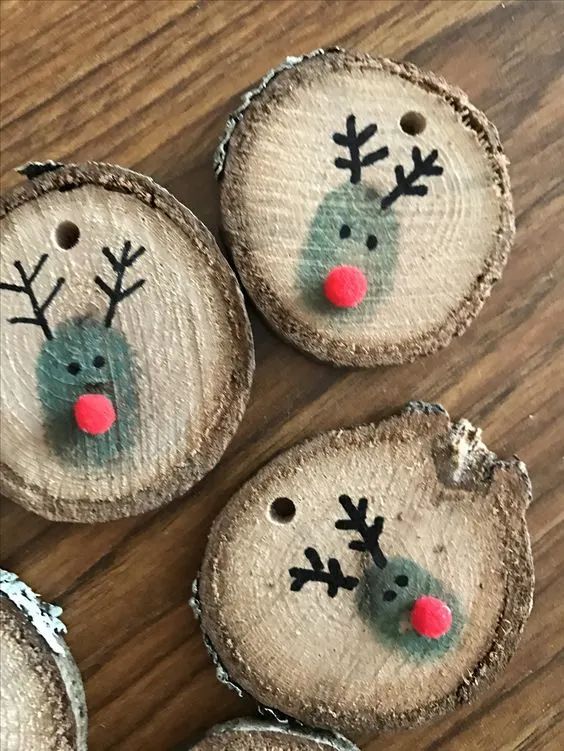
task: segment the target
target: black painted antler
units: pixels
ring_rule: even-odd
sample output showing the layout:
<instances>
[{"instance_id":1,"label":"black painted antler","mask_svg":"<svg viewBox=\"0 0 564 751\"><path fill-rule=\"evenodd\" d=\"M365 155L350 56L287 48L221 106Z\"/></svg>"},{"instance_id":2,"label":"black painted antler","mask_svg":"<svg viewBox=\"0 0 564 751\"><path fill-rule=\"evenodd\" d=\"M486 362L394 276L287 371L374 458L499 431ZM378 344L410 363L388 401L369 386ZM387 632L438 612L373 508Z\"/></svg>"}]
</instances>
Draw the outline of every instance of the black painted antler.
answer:
<instances>
[{"instance_id":1,"label":"black painted antler","mask_svg":"<svg viewBox=\"0 0 564 751\"><path fill-rule=\"evenodd\" d=\"M126 289L123 288L123 278L127 268L132 266L138 258L145 253L145 249L142 245L134 253L130 255L131 247L131 241L125 241L122 249L121 258L118 260L108 247L103 247L102 252L109 262L116 274L116 279L113 289L99 276L95 276L95 282L109 298L109 304L107 313L105 319L105 327L110 328L118 304L137 290L145 283L145 279L140 279Z\"/></svg>"},{"instance_id":2,"label":"black painted antler","mask_svg":"<svg viewBox=\"0 0 564 751\"><path fill-rule=\"evenodd\" d=\"M0 289L3 290L26 294L30 301L34 317L13 317L9 319L9 322L14 324L18 323L31 324L40 326L47 340L53 340L53 334L46 319L45 312L58 293L65 281L64 277L58 278L53 288L41 305L38 301L32 286L35 279L41 270L48 258L48 254L43 254L40 258L33 271L28 275L20 261L15 261L14 265L18 272L22 281L22 285L0 282Z\"/></svg>"},{"instance_id":3,"label":"black painted antler","mask_svg":"<svg viewBox=\"0 0 564 751\"><path fill-rule=\"evenodd\" d=\"M438 157L438 151L434 148L423 160L419 147L414 146L412 150L413 170L406 176L402 165L395 166L396 185L392 191L381 200L381 209L386 209L390 206L402 195L414 195L423 196L427 194L428 190L428 186L423 184L416 184L421 177L439 175L443 174L443 167L434 163Z\"/></svg>"},{"instance_id":4,"label":"black painted antler","mask_svg":"<svg viewBox=\"0 0 564 751\"><path fill-rule=\"evenodd\" d=\"M376 567L383 569L386 565L387 561L379 545L379 538L383 531L384 517L376 516L372 525L368 525L366 520L368 505L367 498L360 498L356 507L348 495L340 495L339 501L348 517L348 519L339 520L334 524L337 529L358 531L362 539L358 540L352 540L349 544L350 549L363 552L368 551Z\"/></svg>"},{"instance_id":5,"label":"black painted antler","mask_svg":"<svg viewBox=\"0 0 564 751\"><path fill-rule=\"evenodd\" d=\"M291 585L291 591L300 591L307 582L317 581L327 584L327 594L332 598L336 596L340 588L351 591L358 585L359 581L356 577L344 575L340 564L338 560L334 558L329 558L326 571L318 552L313 548L306 548L304 554L311 566L310 569L295 567L289 569L290 576L294 579Z\"/></svg>"},{"instance_id":6,"label":"black painted antler","mask_svg":"<svg viewBox=\"0 0 564 751\"><path fill-rule=\"evenodd\" d=\"M333 141L338 145L348 147L351 159L346 159L339 157L335 159L335 165L341 169L349 169L351 173L350 180L351 183L358 183L361 179L361 169L387 157L389 154L388 146L385 146L361 158L360 153L360 147L366 143L377 131L377 124L370 124L357 134L356 127L356 117L352 114L347 117L346 124L346 134L338 133L333 133Z\"/></svg>"}]
</instances>

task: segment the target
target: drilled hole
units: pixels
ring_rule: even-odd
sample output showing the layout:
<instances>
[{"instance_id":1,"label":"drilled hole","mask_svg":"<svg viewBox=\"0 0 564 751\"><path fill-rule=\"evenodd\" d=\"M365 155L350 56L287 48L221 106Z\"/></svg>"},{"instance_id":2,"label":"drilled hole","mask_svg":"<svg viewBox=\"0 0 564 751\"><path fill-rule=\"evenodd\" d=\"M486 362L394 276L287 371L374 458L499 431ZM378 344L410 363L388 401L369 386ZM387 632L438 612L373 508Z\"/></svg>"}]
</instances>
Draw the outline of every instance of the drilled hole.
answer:
<instances>
[{"instance_id":1,"label":"drilled hole","mask_svg":"<svg viewBox=\"0 0 564 751\"><path fill-rule=\"evenodd\" d=\"M426 119L421 113L413 111L409 111L402 116L400 120L400 126L405 133L412 136L418 135L424 131L426 127Z\"/></svg>"},{"instance_id":2,"label":"drilled hole","mask_svg":"<svg viewBox=\"0 0 564 751\"><path fill-rule=\"evenodd\" d=\"M68 250L74 247L78 243L80 235L80 231L77 225L70 221L62 221L57 227L55 231L55 239L58 246L64 250Z\"/></svg>"},{"instance_id":3,"label":"drilled hole","mask_svg":"<svg viewBox=\"0 0 564 751\"><path fill-rule=\"evenodd\" d=\"M284 524L290 522L295 517L296 509L294 502L290 499L286 497L279 497L273 501L270 507L270 516L273 521Z\"/></svg>"}]
</instances>

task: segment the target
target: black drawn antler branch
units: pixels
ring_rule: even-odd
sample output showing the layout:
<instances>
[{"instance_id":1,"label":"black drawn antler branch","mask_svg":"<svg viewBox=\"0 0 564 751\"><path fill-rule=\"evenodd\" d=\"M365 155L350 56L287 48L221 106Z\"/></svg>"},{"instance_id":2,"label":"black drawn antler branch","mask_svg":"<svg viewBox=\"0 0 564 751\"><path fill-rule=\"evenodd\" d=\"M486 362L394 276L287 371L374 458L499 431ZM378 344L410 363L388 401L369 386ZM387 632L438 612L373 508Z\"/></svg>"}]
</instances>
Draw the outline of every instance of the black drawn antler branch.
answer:
<instances>
[{"instance_id":1,"label":"black drawn antler branch","mask_svg":"<svg viewBox=\"0 0 564 751\"><path fill-rule=\"evenodd\" d=\"M359 134L356 130L356 117L352 114L347 117L346 124L346 134L338 133L333 133L333 140L336 144L349 148L350 159L339 157L335 159L335 166L340 169L349 169L351 174L350 179L351 184L358 183L361 179L361 169L387 157L390 154L387 145L362 157L360 155L360 147L364 145L377 131L377 124L370 124L363 129Z\"/></svg>"},{"instance_id":2,"label":"black drawn antler branch","mask_svg":"<svg viewBox=\"0 0 564 751\"><path fill-rule=\"evenodd\" d=\"M134 253L130 254L131 248L131 241L125 241L122 250L120 260L113 254L108 247L103 247L102 252L117 275L112 289L100 276L96 276L94 281L109 298L109 304L107 313L105 319L105 325L107 328L111 327L116 310L118 304L144 285L146 279L140 279L127 288L123 289L123 280L126 270L130 267L144 254L146 249L141 245Z\"/></svg>"},{"instance_id":3,"label":"black drawn antler branch","mask_svg":"<svg viewBox=\"0 0 564 751\"><path fill-rule=\"evenodd\" d=\"M327 584L327 593L331 598L335 597L340 588L351 591L358 585L359 581L356 577L344 575L340 564L338 560L334 558L329 558L327 564L327 571L325 569L318 552L313 548L307 547L304 552L305 556L310 564L311 568L307 569L297 567L293 567L289 569L290 576L294 579L291 585L291 591L300 591L307 582L321 582Z\"/></svg>"},{"instance_id":4,"label":"black drawn antler branch","mask_svg":"<svg viewBox=\"0 0 564 751\"><path fill-rule=\"evenodd\" d=\"M7 320L13 324L19 323L36 325L40 326L47 340L53 340L53 334L46 319L45 312L56 296L65 282L64 277L58 278L53 288L43 302L39 303L32 286L34 281L40 272L48 258L48 254L43 254L40 258L32 272L28 275L20 261L15 261L14 265L20 276L22 284L16 284L1 282L0 287L1 290L23 293L28 296L32 309L34 317L12 317Z\"/></svg>"},{"instance_id":5,"label":"black drawn antler branch","mask_svg":"<svg viewBox=\"0 0 564 751\"><path fill-rule=\"evenodd\" d=\"M357 531L362 536L360 540L352 540L349 544L349 548L356 551L368 552L377 567L382 569L386 566L387 561L380 547L379 538L383 531L384 517L376 516L372 524L368 525L366 520L368 505L367 498L360 498L356 507L348 495L340 495L339 501L349 519L338 520L335 524L336 529Z\"/></svg>"},{"instance_id":6,"label":"black drawn antler branch","mask_svg":"<svg viewBox=\"0 0 564 751\"><path fill-rule=\"evenodd\" d=\"M423 196L427 194L428 190L428 186L423 184L416 184L421 177L427 177L443 174L443 167L434 163L438 157L438 151L434 148L423 160L419 147L414 146L412 150L413 169L407 176L402 165L395 166L396 185L391 192L382 199L380 207L384 210L390 206L402 195L414 195Z\"/></svg>"}]
</instances>

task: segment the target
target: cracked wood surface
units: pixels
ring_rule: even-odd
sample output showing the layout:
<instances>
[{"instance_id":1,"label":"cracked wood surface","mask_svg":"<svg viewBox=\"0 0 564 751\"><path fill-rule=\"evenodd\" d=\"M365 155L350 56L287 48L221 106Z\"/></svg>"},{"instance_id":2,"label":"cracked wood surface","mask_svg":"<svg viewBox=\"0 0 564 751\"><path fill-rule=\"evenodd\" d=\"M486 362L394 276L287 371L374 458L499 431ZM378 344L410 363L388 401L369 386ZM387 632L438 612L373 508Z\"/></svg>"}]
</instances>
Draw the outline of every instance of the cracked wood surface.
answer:
<instances>
[{"instance_id":1,"label":"cracked wood surface","mask_svg":"<svg viewBox=\"0 0 564 751\"><path fill-rule=\"evenodd\" d=\"M174 750L215 723L253 710L217 682L186 600L214 517L239 485L275 453L318 431L377 420L413 398L442 402L454 418L465 417L484 429L484 441L500 456L520 455L530 469L535 497L528 514L537 574L536 604L517 655L504 675L478 702L430 726L365 743L366 751L483 750L557 751L564 731L563 662L564 587L560 571L564 560L563 460L564 278L561 231L562 199L564 2L431 2L290 0L190 2L71 0L45 2L2 0L1 12L1 190L19 183L14 167L30 159L107 160L152 175L216 232L218 221L217 191L211 156L227 119L242 92L285 56L335 44L417 63L463 88L498 127L509 158L517 220L516 242L503 277L472 328L441 353L406 366L363 371L337 369L311 361L276 338L252 310L258 366L249 408L238 432L219 466L190 494L158 512L96 526L52 524L3 499L0 509L2 565L15 571L46 598L63 605L69 632L67 641L83 673L89 707L91 751Z\"/></svg>"}]
</instances>

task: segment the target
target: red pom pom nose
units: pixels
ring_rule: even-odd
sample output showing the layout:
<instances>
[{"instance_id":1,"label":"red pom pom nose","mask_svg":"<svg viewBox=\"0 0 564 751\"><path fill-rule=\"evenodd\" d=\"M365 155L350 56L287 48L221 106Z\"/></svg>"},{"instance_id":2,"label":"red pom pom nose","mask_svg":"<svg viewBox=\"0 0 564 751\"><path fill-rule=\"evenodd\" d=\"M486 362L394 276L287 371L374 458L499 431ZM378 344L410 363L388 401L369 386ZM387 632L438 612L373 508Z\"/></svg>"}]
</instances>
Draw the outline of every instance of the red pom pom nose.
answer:
<instances>
[{"instance_id":1,"label":"red pom pom nose","mask_svg":"<svg viewBox=\"0 0 564 751\"><path fill-rule=\"evenodd\" d=\"M91 435L99 435L107 432L116 421L116 414L115 409L110 399L106 396L102 394L84 394L77 399L74 405L74 414L76 422L80 430Z\"/></svg>"},{"instance_id":2,"label":"red pom pom nose","mask_svg":"<svg viewBox=\"0 0 564 751\"><path fill-rule=\"evenodd\" d=\"M421 596L415 602L410 614L411 625L418 634L430 638L437 639L445 635L450 629L452 625L452 612L446 603L436 597L430 596Z\"/></svg>"},{"instance_id":3,"label":"red pom pom nose","mask_svg":"<svg viewBox=\"0 0 564 751\"><path fill-rule=\"evenodd\" d=\"M366 277L360 269L354 266L348 266L345 265L332 268L325 279L323 288L325 296L334 306L341 308L350 308L355 307L361 303L365 296L367 291L368 285Z\"/></svg>"}]
</instances>

